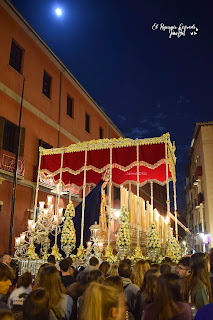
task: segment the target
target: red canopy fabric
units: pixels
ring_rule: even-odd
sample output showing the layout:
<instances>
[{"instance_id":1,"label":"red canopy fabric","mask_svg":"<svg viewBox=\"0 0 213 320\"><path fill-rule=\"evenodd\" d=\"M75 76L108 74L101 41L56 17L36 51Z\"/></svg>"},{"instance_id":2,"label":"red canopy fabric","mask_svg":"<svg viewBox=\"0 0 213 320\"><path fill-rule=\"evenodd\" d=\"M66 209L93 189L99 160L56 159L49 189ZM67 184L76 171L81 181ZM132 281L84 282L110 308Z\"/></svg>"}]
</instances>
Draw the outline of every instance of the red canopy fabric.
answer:
<instances>
[{"instance_id":1,"label":"red canopy fabric","mask_svg":"<svg viewBox=\"0 0 213 320\"><path fill-rule=\"evenodd\" d=\"M76 145L72 145L66 148L54 149L46 150L41 147L41 158L40 173L42 180L52 179L55 183L59 183L60 171L62 171L62 181L64 186L71 184L82 186L83 184L85 157L86 153L86 183L90 183L97 184L101 178L106 169L110 167L110 148L112 151L112 162L112 182L119 185L129 182L133 183L137 182L137 149L138 147L139 165L139 183L142 185L149 181L157 182L163 185L166 181L166 163L165 144L167 144L169 168L168 175L169 180L175 179L175 174L174 170L175 164L174 148L168 138L168 134L152 139L150 144L148 139L139 140L123 139L107 139L80 143ZM63 163L61 168L61 159L63 153Z\"/></svg>"}]
</instances>

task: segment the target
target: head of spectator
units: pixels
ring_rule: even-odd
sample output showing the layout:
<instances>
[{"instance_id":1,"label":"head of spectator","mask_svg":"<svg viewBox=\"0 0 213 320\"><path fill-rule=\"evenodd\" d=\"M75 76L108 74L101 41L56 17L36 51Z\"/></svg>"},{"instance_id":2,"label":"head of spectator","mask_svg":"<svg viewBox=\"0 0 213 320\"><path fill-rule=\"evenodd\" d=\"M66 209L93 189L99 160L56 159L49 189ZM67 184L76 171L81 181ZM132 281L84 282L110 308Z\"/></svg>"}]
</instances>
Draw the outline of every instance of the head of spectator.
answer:
<instances>
[{"instance_id":1,"label":"head of spectator","mask_svg":"<svg viewBox=\"0 0 213 320\"><path fill-rule=\"evenodd\" d=\"M178 307L177 304L182 301L180 291L179 277L177 274L173 273L166 273L161 275L158 279L156 293L154 302L155 304L154 308L155 308L157 319L172 319L176 317L180 312Z\"/></svg>"},{"instance_id":2,"label":"head of spectator","mask_svg":"<svg viewBox=\"0 0 213 320\"><path fill-rule=\"evenodd\" d=\"M73 262L72 258L70 257L65 258L68 260L70 267L72 266Z\"/></svg>"},{"instance_id":3,"label":"head of spectator","mask_svg":"<svg viewBox=\"0 0 213 320\"><path fill-rule=\"evenodd\" d=\"M130 265L129 265L125 263L121 262L118 268L119 277L120 276L124 278L129 278L130 276L131 269Z\"/></svg>"},{"instance_id":4,"label":"head of spectator","mask_svg":"<svg viewBox=\"0 0 213 320\"><path fill-rule=\"evenodd\" d=\"M144 276L144 280L141 287L141 291L143 294L145 301L146 304L153 302L156 290L157 285L157 281L160 275L159 269L155 268L150 268L152 269L147 270Z\"/></svg>"},{"instance_id":5,"label":"head of spectator","mask_svg":"<svg viewBox=\"0 0 213 320\"><path fill-rule=\"evenodd\" d=\"M35 285L37 286L39 282L40 276L41 273L43 268L50 265L48 264L50 263L46 263L42 264L39 268L39 269L35 279Z\"/></svg>"},{"instance_id":6,"label":"head of spectator","mask_svg":"<svg viewBox=\"0 0 213 320\"><path fill-rule=\"evenodd\" d=\"M133 267L132 270L131 274L130 279L132 282L132 283L138 285L140 289L141 288L144 278L145 273L150 267L149 263L145 260L139 260L141 261L137 261Z\"/></svg>"},{"instance_id":7,"label":"head of spectator","mask_svg":"<svg viewBox=\"0 0 213 320\"><path fill-rule=\"evenodd\" d=\"M170 273L171 271L171 266L166 263L163 263L160 267L160 273L162 274L166 273Z\"/></svg>"},{"instance_id":8,"label":"head of spectator","mask_svg":"<svg viewBox=\"0 0 213 320\"><path fill-rule=\"evenodd\" d=\"M89 287L86 290L83 297L83 304L81 314L81 320L118 320L125 319L126 308L125 305L125 300L123 294L119 293L115 288L95 283L91 283Z\"/></svg>"},{"instance_id":9,"label":"head of spectator","mask_svg":"<svg viewBox=\"0 0 213 320\"><path fill-rule=\"evenodd\" d=\"M4 253L3 258L2 259L3 263L10 265L11 261L11 257L8 253Z\"/></svg>"},{"instance_id":10,"label":"head of spectator","mask_svg":"<svg viewBox=\"0 0 213 320\"><path fill-rule=\"evenodd\" d=\"M173 262L172 261L169 257L165 257L162 262L167 264L171 266L172 267L173 266Z\"/></svg>"},{"instance_id":11,"label":"head of spectator","mask_svg":"<svg viewBox=\"0 0 213 320\"><path fill-rule=\"evenodd\" d=\"M105 278L110 267L110 265L107 261L103 261L99 267L99 270L104 274Z\"/></svg>"},{"instance_id":12,"label":"head of spectator","mask_svg":"<svg viewBox=\"0 0 213 320\"><path fill-rule=\"evenodd\" d=\"M189 301L189 297L191 297L191 300L194 305L198 308L199 308L197 300L196 301L198 294L197 295L198 288L197 290L198 284L200 288L204 287L207 290L208 294L208 299L210 303L212 299L211 282L210 284L209 269L209 256L204 254L205 253L198 252L193 254L190 258L190 263L191 273L189 276L184 279L182 287L182 294L184 301Z\"/></svg>"},{"instance_id":13,"label":"head of spectator","mask_svg":"<svg viewBox=\"0 0 213 320\"><path fill-rule=\"evenodd\" d=\"M30 272L26 272L22 274L18 280L17 287L17 288L24 287L26 289L33 284L32 283L33 278L31 273Z\"/></svg>"},{"instance_id":14,"label":"head of spectator","mask_svg":"<svg viewBox=\"0 0 213 320\"><path fill-rule=\"evenodd\" d=\"M24 303L23 314L23 320L45 320L49 319L49 309L50 311L49 304L49 297L48 293L45 289L41 288L37 288L30 293L26 299Z\"/></svg>"},{"instance_id":15,"label":"head of spectator","mask_svg":"<svg viewBox=\"0 0 213 320\"><path fill-rule=\"evenodd\" d=\"M56 264L55 256L54 255L50 255L47 260L48 263L54 265Z\"/></svg>"},{"instance_id":16,"label":"head of spectator","mask_svg":"<svg viewBox=\"0 0 213 320\"><path fill-rule=\"evenodd\" d=\"M109 276L105 278L104 283L104 284L114 288L118 290L119 292L123 292L123 283L122 278L118 275L111 275L113 276Z\"/></svg>"},{"instance_id":17,"label":"head of spectator","mask_svg":"<svg viewBox=\"0 0 213 320\"><path fill-rule=\"evenodd\" d=\"M210 257L213 252L213 248L210 248L209 251L209 255Z\"/></svg>"},{"instance_id":18,"label":"head of spectator","mask_svg":"<svg viewBox=\"0 0 213 320\"><path fill-rule=\"evenodd\" d=\"M160 264L156 263L151 263L150 266L152 268L156 268L160 270Z\"/></svg>"},{"instance_id":19,"label":"head of spectator","mask_svg":"<svg viewBox=\"0 0 213 320\"><path fill-rule=\"evenodd\" d=\"M131 260L127 258L124 259L120 262L125 263L128 265L129 265L129 266L131 270Z\"/></svg>"},{"instance_id":20,"label":"head of spectator","mask_svg":"<svg viewBox=\"0 0 213 320\"><path fill-rule=\"evenodd\" d=\"M180 278L180 279L184 279L186 277L191 273L190 262L190 257L184 257L180 259L177 266L176 271L178 274Z\"/></svg>"},{"instance_id":21,"label":"head of spectator","mask_svg":"<svg viewBox=\"0 0 213 320\"><path fill-rule=\"evenodd\" d=\"M38 280L37 286L40 287L44 288L48 292L49 296L49 304L51 310L59 301L61 299L62 293L65 293L65 289L61 282L60 278L59 273L56 267L50 264L49 265L43 268L42 269Z\"/></svg>"},{"instance_id":22,"label":"head of spectator","mask_svg":"<svg viewBox=\"0 0 213 320\"><path fill-rule=\"evenodd\" d=\"M11 310L7 309L0 309L0 320L15 320L15 319Z\"/></svg>"},{"instance_id":23,"label":"head of spectator","mask_svg":"<svg viewBox=\"0 0 213 320\"><path fill-rule=\"evenodd\" d=\"M92 270L88 272L87 277L87 284L91 284L89 283L94 282L101 284L103 283L104 279L104 274L98 269L96 270Z\"/></svg>"},{"instance_id":24,"label":"head of spectator","mask_svg":"<svg viewBox=\"0 0 213 320\"><path fill-rule=\"evenodd\" d=\"M120 275L118 273L118 269L119 265L115 263L113 263L110 267L107 273L107 276L118 275Z\"/></svg>"},{"instance_id":25,"label":"head of spectator","mask_svg":"<svg viewBox=\"0 0 213 320\"><path fill-rule=\"evenodd\" d=\"M71 269L68 259L64 258L66 259L61 260L59 264L60 270L62 274L62 276L70 275L70 271Z\"/></svg>"},{"instance_id":26,"label":"head of spectator","mask_svg":"<svg viewBox=\"0 0 213 320\"><path fill-rule=\"evenodd\" d=\"M11 280L13 277L13 275L11 269L7 264L3 263L0 262L0 294L6 295L8 292L11 285L12 285Z\"/></svg>"},{"instance_id":27,"label":"head of spectator","mask_svg":"<svg viewBox=\"0 0 213 320\"><path fill-rule=\"evenodd\" d=\"M99 264L99 260L94 256L90 258L89 263L90 266L97 267L98 269Z\"/></svg>"}]
</instances>

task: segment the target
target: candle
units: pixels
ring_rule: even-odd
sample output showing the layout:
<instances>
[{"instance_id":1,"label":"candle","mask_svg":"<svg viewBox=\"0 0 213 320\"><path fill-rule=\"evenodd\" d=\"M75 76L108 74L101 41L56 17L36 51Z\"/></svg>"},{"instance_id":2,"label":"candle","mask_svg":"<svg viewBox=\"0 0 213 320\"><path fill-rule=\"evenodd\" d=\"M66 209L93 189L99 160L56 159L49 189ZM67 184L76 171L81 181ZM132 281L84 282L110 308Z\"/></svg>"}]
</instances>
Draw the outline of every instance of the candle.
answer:
<instances>
[{"instance_id":1,"label":"candle","mask_svg":"<svg viewBox=\"0 0 213 320\"><path fill-rule=\"evenodd\" d=\"M91 246L91 242L89 242L91 241L87 242L87 247L90 248Z\"/></svg>"},{"instance_id":2,"label":"candle","mask_svg":"<svg viewBox=\"0 0 213 320\"><path fill-rule=\"evenodd\" d=\"M15 246L17 246L17 248L20 244L20 239L21 241L20 237L16 237L15 240Z\"/></svg>"},{"instance_id":3,"label":"candle","mask_svg":"<svg viewBox=\"0 0 213 320\"><path fill-rule=\"evenodd\" d=\"M44 201L40 201L39 204L39 208L43 209L44 207L45 202Z\"/></svg>"},{"instance_id":4,"label":"candle","mask_svg":"<svg viewBox=\"0 0 213 320\"><path fill-rule=\"evenodd\" d=\"M47 199L48 205L49 206L53 205L52 204L52 202L53 196L49 195L47 197L48 201Z\"/></svg>"},{"instance_id":5,"label":"candle","mask_svg":"<svg viewBox=\"0 0 213 320\"><path fill-rule=\"evenodd\" d=\"M31 226L31 231L34 232L35 230L35 223L32 223Z\"/></svg>"},{"instance_id":6,"label":"candle","mask_svg":"<svg viewBox=\"0 0 213 320\"><path fill-rule=\"evenodd\" d=\"M46 218L48 214L48 209L44 209L44 217Z\"/></svg>"},{"instance_id":7,"label":"candle","mask_svg":"<svg viewBox=\"0 0 213 320\"><path fill-rule=\"evenodd\" d=\"M58 220L58 219L57 215L54 215L54 221L57 222Z\"/></svg>"},{"instance_id":8,"label":"candle","mask_svg":"<svg viewBox=\"0 0 213 320\"><path fill-rule=\"evenodd\" d=\"M59 217L62 217L63 213L63 208L59 208Z\"/></svg>"},{"instance_id":9,"label":"candle","mask_svg":"<svg viewBox=\"0 0 213 320\"><path fill-rule=\"evenodd\" d=\"M20 240L22 244L25 242L25 234L22 233L20 236Z\"/></svg>"},{"instance_id":10,"label":"candle","mask_svg":"<svg viewBox=\"0 0 213 320\"><path fill-rule=\"evenodd\" d=\"M30 230L33 222L33 220L28 220L28 227Z\"/></svg>"}]
</instances>

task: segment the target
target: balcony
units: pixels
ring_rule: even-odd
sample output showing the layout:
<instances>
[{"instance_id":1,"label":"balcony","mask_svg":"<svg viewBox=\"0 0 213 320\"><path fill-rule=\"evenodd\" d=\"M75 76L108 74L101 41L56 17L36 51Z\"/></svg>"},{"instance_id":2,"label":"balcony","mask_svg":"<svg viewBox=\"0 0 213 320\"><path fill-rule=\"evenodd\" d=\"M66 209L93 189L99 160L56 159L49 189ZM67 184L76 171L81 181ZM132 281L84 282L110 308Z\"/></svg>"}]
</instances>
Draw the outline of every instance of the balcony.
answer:
<instances>
[{"instance_id":1,"label":"balcony","mask_svg":"<svg viewBox=\"0 0 213 320\"><path fill-rule=\"evenodd\" d=\"M15 167L15 154L14 154L3 149L0 149L0 169L13 173L14 173ZM25 165L25 163L24 158L19 156L18 161L18 175L24 177Z\"/></svg>"}]
</instances>

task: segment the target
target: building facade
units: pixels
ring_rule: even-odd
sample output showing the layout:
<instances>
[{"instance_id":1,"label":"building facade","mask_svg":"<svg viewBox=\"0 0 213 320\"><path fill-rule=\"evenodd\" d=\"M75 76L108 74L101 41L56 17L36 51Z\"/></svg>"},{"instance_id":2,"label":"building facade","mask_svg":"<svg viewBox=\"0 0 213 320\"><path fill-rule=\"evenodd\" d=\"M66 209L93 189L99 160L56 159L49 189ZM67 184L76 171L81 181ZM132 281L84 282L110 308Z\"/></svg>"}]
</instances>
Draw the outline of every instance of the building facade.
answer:
<instances>
[{"instance_id":1,"label":"building facade","mask_svg":"<svg viewBox=\"0 0 213 320\"><path fill-rule=\"evenodd\" d=\"M197 123L194 132L189 153L189 159L190 161L186 169L186 184L185 188L186 196L186 217L188 226L193 236L188 239L190 245L197 250L206 252L209 248L213 247L213 121L208 122Z\"/></svg>"},{"instance_id":2,"label":"building facade","mask_svg":"<svg viewBox=\"0 0 213 320\"><path fill-rule=\"evenodd\" d=\"M9 233L13 184L13 176L15 161L15 155L18 143L17 138L20 110L20 106L24 80L23 108L22 113L20 139L20 148L18 166L18 176L15 207L14 228L13 236L17 236L27 228L27 221L33 207L36 183L38 159L39 155L38 147L42 146L46 148L67 146L80 141L103 138L117 138L123 135L115 125L74 77L71 73L14 7L7 1L0 0L0 23L1 37L0 64L0 205L1 209L0 218L0 254L8 250ZM45 201L51 189L41 185L38 199ZM68 200L66 196L62 196L61 205L65 209Z\"/></svg>"}]
</instances>

